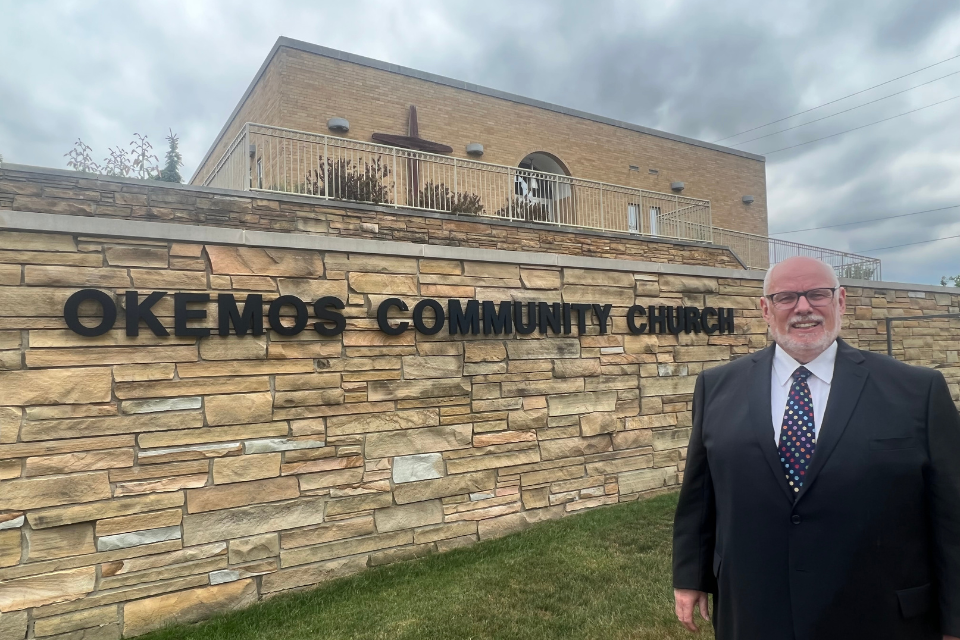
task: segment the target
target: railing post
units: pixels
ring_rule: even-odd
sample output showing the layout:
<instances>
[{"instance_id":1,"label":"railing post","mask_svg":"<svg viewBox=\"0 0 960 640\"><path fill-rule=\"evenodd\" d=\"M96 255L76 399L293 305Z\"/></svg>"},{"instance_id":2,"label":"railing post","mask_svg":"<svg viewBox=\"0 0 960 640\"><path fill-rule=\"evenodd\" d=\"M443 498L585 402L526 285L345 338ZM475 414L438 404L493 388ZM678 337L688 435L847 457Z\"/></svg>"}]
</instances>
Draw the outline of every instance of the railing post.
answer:
<instances>
[{"instance_id":1,"label":"railing post","mask_svg":"<svg viewBox=\"0 0 960 640\"><path fill-rule=\"evenodd\" d=\"M600 212L600 226L601 230L606 230L604 223L604 211L603 188L603 183L600 183L599 188Z\"/></svg>"},{"instance_id":2,"label":"railing post","mask_svg":"<svg viewBox=\"0 0 960 640\"><path fill-rule=\"evenodd\" d=\"M327 136L324 136L324 141L322 165L322 169L324 177L324 196L326 199L330 199L329 190L329 183L332 177L331 175L333 172L331 171L327 161L328 155L328 140Z\"/></svg>"},{"instance_id":3,"label":"railing post","mask_svg":"<svg viewBox=\"0 0 960 640\"><path fill-rule=\"evenodd\" d=\"M400 206L398 199L398 182L397 167L396 148L394 147L392 151L393 163L394 187L394 206Z\"/></svg>"},{"instance_id":4,"label":"railing post","mask_svg":"<svg viewBox=\"0 0 960 640\"><path fill-rule=\"evenodd\" d=\"M250 191L252 186L251 165L251 155L249 151L250 147L250 139L249 122L244 125L245 132L244 137L244 144L243 149L244 149L246 173L245 172L246 179L243 181L244 183L242 190Z\"/></svg>"},{"instance_id":5,"label":"railing post","mask_svg":"<svg viewBox=\"0 0 960 640\"><path fill-rule=\"evenodd\" d=\"M458 186L457 179L458 181L457 168L457 159L453 157L453 189L454 199L456 199L456 195L458 191Z\"/></svg>"}]
</instances>

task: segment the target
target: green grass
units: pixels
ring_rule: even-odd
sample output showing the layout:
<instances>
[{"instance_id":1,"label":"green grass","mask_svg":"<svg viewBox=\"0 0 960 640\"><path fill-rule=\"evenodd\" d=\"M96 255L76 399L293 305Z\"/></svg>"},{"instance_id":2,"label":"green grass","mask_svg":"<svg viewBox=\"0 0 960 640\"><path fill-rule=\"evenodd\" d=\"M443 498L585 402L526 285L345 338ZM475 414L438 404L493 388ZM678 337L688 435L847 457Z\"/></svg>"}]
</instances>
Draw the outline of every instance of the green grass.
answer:
<instances>
[{"instance_id":1,"label":"green grass","mask_svg":"<svg viewBox=\"0 0 960 640\"><path fill-rule=\"evenodd\" d=\"M246 610L219 617L198 625L173 627L142 637L146 640L224 640L425 639L462 640L486 638L528 640L565 638L576 639L662 639L694 637L680 627L674 616L670 572L672 520L677 498L674 493L642 501L607 507L556 521L543 523L521 533L415 561L377 568L329 583L311 591L276 597ZM698 637L713 638L712 631L702 624L706 632Z\"/></svg>"}]
</instances>

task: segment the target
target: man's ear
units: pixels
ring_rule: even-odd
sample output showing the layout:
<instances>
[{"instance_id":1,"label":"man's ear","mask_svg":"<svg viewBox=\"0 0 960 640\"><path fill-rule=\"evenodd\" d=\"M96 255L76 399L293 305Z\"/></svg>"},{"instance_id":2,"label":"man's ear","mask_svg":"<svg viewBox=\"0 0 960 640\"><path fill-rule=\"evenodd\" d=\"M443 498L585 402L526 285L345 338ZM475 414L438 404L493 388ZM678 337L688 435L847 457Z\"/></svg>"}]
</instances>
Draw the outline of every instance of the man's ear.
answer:
<instances>
[{"instance_id":1,"label":"man's ear","mask_svg":"<svg viewBox=\"0 0 960 640\"><path fill-rule=\"evenodd\" d=\"M846 291L844 287L840 287L838 291L838 302L840 310L841 315L845 314L846 306Z\"/></svg>"},{"instance_id":2,"label":"man's ear","mask_svg":"<svg viewBox=\"0 0 960 640\"><path fill-rule=\"evenodd\" d=\"M762 317L769 323L772 319L772 312L769 306L769 301L765 296L761 296L760 301L760 308L762 313Z\"/></svg>"}]
</instances>

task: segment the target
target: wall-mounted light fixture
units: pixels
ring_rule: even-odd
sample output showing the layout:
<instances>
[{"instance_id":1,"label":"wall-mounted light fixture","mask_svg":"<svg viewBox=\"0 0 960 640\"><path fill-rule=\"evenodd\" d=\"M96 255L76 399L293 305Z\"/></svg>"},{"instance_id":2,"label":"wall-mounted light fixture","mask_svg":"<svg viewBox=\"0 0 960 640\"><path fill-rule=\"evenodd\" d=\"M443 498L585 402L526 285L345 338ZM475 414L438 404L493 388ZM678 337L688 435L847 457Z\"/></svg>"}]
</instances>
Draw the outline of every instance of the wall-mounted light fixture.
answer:
<instances>
[{"instance_id":1,"label":"wall-mounted light fixture","mask_svg":"<svg viewBox=\"0 0 960 640\"><path fill-rule=\"evenodd\" d=\"M329 118L326 126L332 131L340 133L345 133L349 131L349 123L347 119L339 117Z\"/></svg>"},{"instance_id":2,"label":"wall-mounted light fixture","mask_svg":"<svg viewBox=\"0 0 960 640\"><path fill-rule=\"evenodd\" d=\"M249 155L250 158L254 158L256 156L257 148L256 144L250 144L249 147L248 151Z\"/></svg>"},{"instance_id":3,"label":"wall-mounted light fixture","mask_svg":"<svg viewBox=\"0 0 960 640\"><path fill-rule=\"evenodd\" d=\"M683 191L685 187L685 183L681 181L675 181L677 182L672 182L670 186L673 191L678 193Z\"/></svg>"},{"instance_id":4,"label":"wall-mounted light fixture","mask_svg":"<svg viewBox=\"0 0 960 640\"><path fill-rule=\"evenodd\" d=\"M753 203L755 199L756 198L752 195L745 195L741 198L743 203L748 205Z\"/></svg>"},{"instance_id":5,"label":"wall-mounted light fixture","mask_svg":"<svg viewBox=\"0 0 960 640\"><path fill-rule=\"evenodd\" d=\"M466 144L466 153L469 155L478 157L483 155L484 151L484 147L481 143L474 142Z\"/></svg>"}]
</instances>

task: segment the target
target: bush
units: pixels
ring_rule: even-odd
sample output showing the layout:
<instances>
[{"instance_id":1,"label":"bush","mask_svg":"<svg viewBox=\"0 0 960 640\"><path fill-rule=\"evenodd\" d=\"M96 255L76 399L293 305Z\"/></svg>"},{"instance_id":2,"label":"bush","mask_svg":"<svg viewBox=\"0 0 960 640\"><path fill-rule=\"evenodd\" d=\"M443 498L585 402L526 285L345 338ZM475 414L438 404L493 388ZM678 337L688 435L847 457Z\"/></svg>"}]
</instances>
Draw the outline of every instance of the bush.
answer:
<instances>
[{"instance_id":1,"label":"bush","mask_svg":"<svg viewBox=\"0 0 960 640\"><path fill-rule=\"evenodd\" d=\"M325 167L321 158L321 169L307 174L305 192L312 195L326 195L333 198L374 203L391 203L387 186L382 181L390 175L389 169L382 161L381 155L368 162L364 161L361 169L359 158L356 166L352 166L352 161L345 159L338 160L328 159Z\"/></svg>"},{"instance_id":2,"label":"bush","mask_svg":"<svg viewBox=\"0 0 960 640\"><path fill-rule=\"evenodd\" d=\"M520 219L527 221L540 222L547 222L551 221L551 217L549 207L542 203L536 203L524 198L514 196L512 203L512 212L510 204L505 205L494 213L495 216L507 218Z\"/></svg>"},{"instance_id":3,"label":"bush","mask_svg":"<svg viewBox=\"0 0 960 640\"><path fill-rule=\"evenodd\" d=\"M454 193L442 183L436 184L428 181L421 190L414 197L414 201L411 206L461 214L470 214L479 215L483 213L484 209L479 195L471 193L458 192Z\"/></svg>"}]
</instances>

